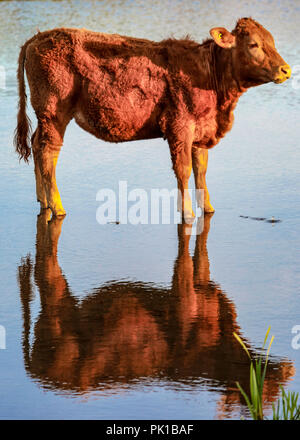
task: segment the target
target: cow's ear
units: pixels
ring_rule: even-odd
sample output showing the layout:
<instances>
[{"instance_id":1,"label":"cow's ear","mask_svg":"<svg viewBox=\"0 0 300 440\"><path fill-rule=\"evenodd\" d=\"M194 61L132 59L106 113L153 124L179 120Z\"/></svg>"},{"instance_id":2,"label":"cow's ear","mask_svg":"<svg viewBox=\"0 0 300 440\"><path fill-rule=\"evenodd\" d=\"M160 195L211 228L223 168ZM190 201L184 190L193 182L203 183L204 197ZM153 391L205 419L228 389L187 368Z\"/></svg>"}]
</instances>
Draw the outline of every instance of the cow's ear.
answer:
<instances>
[{"instance_id":1,"label":"cow's ear","mask_svg":"<svg viewBox=\"0 0 300 440\"><path fill-rule=\"evenodd\" d=\"M221 47L227 49L229 49L235 46L236 40L234 35L233 35L223 27L217 27L210 30L210 34L214 40L216 44L217 44Z\"/></svg>"}]
</instances>

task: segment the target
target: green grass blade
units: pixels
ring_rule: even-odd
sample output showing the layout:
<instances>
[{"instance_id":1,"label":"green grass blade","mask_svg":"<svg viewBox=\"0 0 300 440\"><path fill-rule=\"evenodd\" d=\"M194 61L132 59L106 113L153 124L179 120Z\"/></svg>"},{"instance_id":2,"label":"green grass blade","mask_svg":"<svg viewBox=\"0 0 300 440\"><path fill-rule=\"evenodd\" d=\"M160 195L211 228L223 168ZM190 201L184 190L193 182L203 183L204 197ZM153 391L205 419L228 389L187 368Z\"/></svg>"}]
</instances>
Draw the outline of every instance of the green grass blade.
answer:
<instances>
[{"instance_id":1,"label":"green grass blade","mask_svg":"<svg viewBox=\"0 0 300 440\"><path fill-rule=\"evenodd\" d=\"M268 358L271 347L274 340L274 334L271 338L268 348L266 356L266 363L268 362Z\"/></svg>"},{"instance_id":2,"label":"green grass blade","mask_svg":"<svg viewBox=\"0 0 300 440\"><path fill-rule=\"evenodd\" d=\"M260 356L259 360L256 360L256 378L258 389L260 394L262 393L263 385L263 379L261 371L261 366L262 360Z\"/></svg>"},{"instance_id":3,"label":"green grass blade","mask_svg":"<svg viewBox=\"0 0 300 440\"><path fill-rule=\"evenodd\" d=\"M274 334L271 338L268 348L266 356L265 364L263 373L262 377L263 383L265 378L266 372L268 361L269 354L271 347L271 346L274 340Z\"/></svg>"},{"instance_id":4,"label":"green grass blade","mask_svg":"<svg viewBox=\"0 0 300 440\"><path fill-rule=\"evenodd\" d=\"M264 348L265 345L271 328L271 326L269 326L266 333L264 341L262 348Z\"/></svg>"},{"instance_id":5,"label":"green grass blade","mask_svg":"<svg viewBox=\"0 0 300 440\"><path fill-rule=\"evenodd\" d=\"M251 360L251 357L249 352L243 341L241 339L234 331L233 334L234 336L241 345L246 352L250 360Z\"/></svg>"},{"instance_id":6,"label":"green grass blade","mask_svg":"<svg viewBox=\"0 0 300 440\"><path fill-rule=\"evenodd\" d=\"M249 398L246 393L237 381L236 384L245 400L249 410L251 414L253 419L255 419L255 414L253 410L253 407L251 403Z\"/></svg>"},{"instance_id":7,"label":"green grass blade","mask_svg":"<svg viewBox=\"0 0 300 440\"><path fill-rule=\"evenodd\" d=\"M235 337L247 354L250 360L250 393L249 397L237 381L236 383L238 388L244 398L253 419L256 420L264 420L263 409L263 390L269 355L272 344L274 340L274 336L271 337L265 358L264 366L262 361L263 357L262 353L261 355L253 361L245 344L239 336L235 333L233 333ZM273 420L300 420L300 406L298 403L299 393L292 392L290 391L286 392L281 384L280 386L281 392L281 399L278 399L277 404L272 403ZM268 338L271 326L269 327L266 333L262 349L264 348Z\"/></svg>"},{"instance_id":8,"label":"green grass blade","mask_svg":"<svg viewBox=\"0 0 300 440\"><path fill-rule=\"evenodd\" d=\"M251 362L250 369L250 392L253 408L256 414L257 418L259 418L261 414L260 403L260 397L258 388L257 383L255 371L252 363Z\"/></svg>"}]
</instances>

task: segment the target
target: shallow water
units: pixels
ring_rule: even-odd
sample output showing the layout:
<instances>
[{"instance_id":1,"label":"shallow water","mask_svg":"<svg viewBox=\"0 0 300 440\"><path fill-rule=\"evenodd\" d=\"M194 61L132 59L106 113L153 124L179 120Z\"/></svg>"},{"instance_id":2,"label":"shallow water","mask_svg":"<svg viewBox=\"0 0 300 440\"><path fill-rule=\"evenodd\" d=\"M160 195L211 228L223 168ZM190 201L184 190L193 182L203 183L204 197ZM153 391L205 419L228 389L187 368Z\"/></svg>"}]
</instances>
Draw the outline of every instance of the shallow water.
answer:
<instances>
[{"instance_id":1,"label":"shallow water","mask_svg":"<svg viewBox=\"0 0 300 440\"><path fill-rule=\"evenodd\" d=\"M1 270L0 324L6 329L6 349L0 349L0 418L5 418L183 419L237 418L248 415L235 384L237 380L247 388L248 372L247 357L234 339L233 331L242 336L254 354L258 353L268 325L275 336L265 392L266 410L278 394L280 382L290 390L300 391L300 351L292 348L292 327L300 325L299 268L299 109L300 89L294 88L292 79L279 86L270 84L248 91L240 100L236 110L234 128L209 155L208 184L216 214L205 218L203 234L190 237L184 231L189 226L165 225L98 224L96 220L96 194L101 187L117 189L119 180L128 181L128 188L173 188L175 184L167 143L159 140L110 145L94 138L72 122L67 130L57 169L57 181L68 217L47 223L47 213L38 217L32 164L19 164L12 145L17 99L15 72L19 46L36 31L61 26L80 27L158 40L172 35L179 37L188 33L198 42L207 37L209 28L218 25L233 28L236 18L251 15L272 32L279 52L292 68L300 63L298 27L300 3L291 1L213 2L172 1L134 2L124 0L112 2L0 2L0 66L4 66L6 74L6 89L0 89L0 142ZM281 222L265 222L273 217Z\"/></svg>"}]
</instances>

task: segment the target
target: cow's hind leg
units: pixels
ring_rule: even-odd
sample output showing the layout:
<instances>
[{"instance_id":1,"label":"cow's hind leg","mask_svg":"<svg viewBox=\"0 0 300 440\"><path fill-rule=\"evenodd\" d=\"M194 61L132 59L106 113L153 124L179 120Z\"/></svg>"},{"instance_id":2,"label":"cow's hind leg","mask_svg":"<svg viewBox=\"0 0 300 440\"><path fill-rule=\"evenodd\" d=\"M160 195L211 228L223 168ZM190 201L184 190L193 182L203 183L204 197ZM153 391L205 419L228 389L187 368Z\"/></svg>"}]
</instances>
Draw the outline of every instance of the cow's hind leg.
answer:
<instances>
[{"instance_id":1,"label":"cow's hind leg","mask_svg":"<svg viewBox=\"0 0 300 440\"><path fill-rule=\"evenodd\" d=\"M35 141L37 131L33 134L32 139L32 147L34 162L34 167L36 183L36 193L37 201L41 203L40 204L41 209L47 209L48 207L48 203L45 188L43 182L39 164L38 157L39 146L37 141Z\"/></svg>"},{"instance_id":2,"label":"cow's hind leg","mask_svg":"<svg viewBox=\"0 0 300 440\"><path fill-rule=\"evenodd\" d=\"M209 150L197 147L192 150L192 160L195 183L196 189L204 191L204 212L209 213L215 212L212 206L210 202L209 194L206 183L206 175L208 159L208 151ZM202 197L198 192L197 196ZM198 203L200 206L200 201L198 198Z\"/></svg>"},{"instance_id":3,"label":"cow's hind leg","mask_svg":"<svg viewBox=\"0 0 300 440\"><path fill-rule=\"evenodd\" d=\"M58 123L50 120L39 121L38 128L34 140L35 159L37 172L37 189L39 193L38 197L43 198L42 207L49 207L55 217L64 216L66 213L63 207L56 182L56 166L61 146L62 146L65 127L61 127ZM42 197L46 196L46 200Z\"/></svg>"}]
</instances>

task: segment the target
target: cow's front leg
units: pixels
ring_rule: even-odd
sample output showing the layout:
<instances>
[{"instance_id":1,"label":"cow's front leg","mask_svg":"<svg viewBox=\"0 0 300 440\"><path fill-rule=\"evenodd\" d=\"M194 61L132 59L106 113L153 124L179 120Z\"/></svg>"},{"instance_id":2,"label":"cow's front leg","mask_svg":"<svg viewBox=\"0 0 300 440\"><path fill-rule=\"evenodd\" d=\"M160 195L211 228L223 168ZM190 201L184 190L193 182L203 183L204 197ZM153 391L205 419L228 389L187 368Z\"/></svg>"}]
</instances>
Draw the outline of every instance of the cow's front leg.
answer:
<instances>
[{"instance_id":1,"label":"cow's front leg","mask_svg":"<svg viewBox=\"0 0 300 440\"><path fill-rule=\"evenodd\" d=\"M192 207L192 203L188 189L188 184L192 169L192 142L193 144L195 125L191 123L180 129L177 127L168 138L174 171L177 179L178 189L179 210L182 214L183 220L187 222L192 221L195 217Z\"/></svg>"},{"instance_id":2,"label":"cow's front leg","mask_svg":"<svg viewBox=\"0 0 300 440\"><path fill-rule=\"evenodd\" d=\"M206 183L206 175L208 159L208 151L209 150L197 147L194 147L192 151L192 162L196 189L200 190L204 190L204 212L209 213L213 213L214 209L211 204L209 194ZM198 205L200 208L200 195L198 192Z\"/></svg>"}]
</instances>

